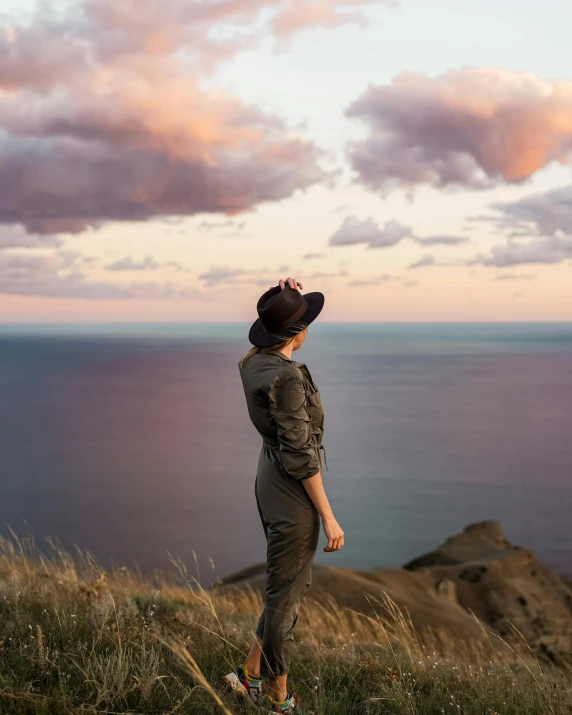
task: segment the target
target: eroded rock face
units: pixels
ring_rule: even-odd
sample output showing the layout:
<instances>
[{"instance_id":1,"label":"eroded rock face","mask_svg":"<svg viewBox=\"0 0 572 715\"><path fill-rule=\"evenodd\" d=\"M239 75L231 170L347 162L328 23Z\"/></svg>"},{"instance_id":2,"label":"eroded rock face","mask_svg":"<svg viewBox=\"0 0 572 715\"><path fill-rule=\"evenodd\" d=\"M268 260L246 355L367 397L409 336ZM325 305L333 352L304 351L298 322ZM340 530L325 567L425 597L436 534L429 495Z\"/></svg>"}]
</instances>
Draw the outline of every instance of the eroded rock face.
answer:
<instances>
[{"instance_id":1,"label":"eroded rock face","mask_svg":"<svg viewBox=\"0 0 572 715\"><path fill-rule=\"evenodd\" d=\"M373 600L385 592L402 609L407 609L416 628L442 629L456 638L470 639L482 634L482 628L491 631L511 644L521 639L516 628L538 654L559 664L572 663L572 582L541 564L530 550L510 544L503 534L501 526L497 521L484 521L467 526L463 532L449 538L434 551L418 557L400 569L378 568L366 571L315 565L310 596L326 593L334 597L340 605L371 614ZM250 586L264 593L265 565L260 564L224 579L219 585Z\"/></svg>"},{"instance_id":2,"label":"eroded rock face","mask_svg":"<svg viewBox=\"0 0 572 715\"><path fill-rule=\"evenodd\" d=\"M531 551L511 544L504 537L500 524L492 520L468 525L463 532L448 539L434 551L410 562L404 568L413 572L430 574L436 582L445 579L455 582L458 601L463 607L472 611L509 643L519 639L517 628L532 648L555 662L572 661L572 591L570 580L554 572L539 562Z\"/></svg>"}]
</instances>

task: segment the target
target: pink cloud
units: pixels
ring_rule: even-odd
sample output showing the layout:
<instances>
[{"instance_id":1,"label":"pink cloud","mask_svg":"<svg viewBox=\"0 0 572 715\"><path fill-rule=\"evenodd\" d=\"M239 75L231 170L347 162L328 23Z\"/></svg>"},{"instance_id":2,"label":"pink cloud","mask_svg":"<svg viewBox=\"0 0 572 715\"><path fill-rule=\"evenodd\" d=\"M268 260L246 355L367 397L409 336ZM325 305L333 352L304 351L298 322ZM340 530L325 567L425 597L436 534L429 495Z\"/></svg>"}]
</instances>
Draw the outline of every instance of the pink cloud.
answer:
<instances>
[{"instance_id":1,"label":"pink cloud","mask_svg":"<svg viewBox=\"0 0 572 715\"><path fill-rule=\"evenodd\" d=\"M365 140L354 142L349 148L352 164L362 182L374 189L386 190L400 186L427 184L439 187L456 186L480 189L503 183L522 182L553 161L568 163L572 149L572 80L543 80L529 73L506 71L490 67L449 70L436 78L416 73L400 73L389 85L373 86L351 105L347 112L349 116L361 119L370 127L369 135Z\"/></svg>"},{"instance_id":2,"label":"pink cloud","mask_svg":"<svg viewBox=\"0 0 572 715\"><path fill-rule=\"evenodd\" d=\"M367 17L359 10L367 5L380 4L379 0L287 0L282 2L272 22L273 31L278 37L291 35L303 29L319 26L324 27L333 27L352 22L362 25L367 24ZM385 4L394 4L386 0Z\"/></svg>"},{"instance_id":3,"label":"pink cloud","mask_svg":"<svg viewBox=\"0 0 572 715\"><path fill-rule=\"evenodd\" d=\"M211 2L180 0L85 0L65 16L39 11L27 25L0 26L0 223L20 223L33 233L80 232L108 221L143 220L157 216L181 216L204 212L236 214L265 202L280 200L325 178L319 149L289 129L282 120L225 93L206 89L203 80L207 71L245 47L250 47L271 30L282 39L306 28L365 21L360 11L377 0L260 0L219 0Z\"/></svg>"},{"instance_id":4,"label":"pink cloud","mask_svg":"<svg viewBox=\"0 0 572 715\"><path fill-rule=\"evenodd\" d=\"M101 46L109 53L144 52L155 54L171 53L175 48L184 45L186 51L193 53L198 47L203 58L215 62L257 42L271 34L278 39L285 39L305 29L316 27L333 27L349 23L366 24L367 19L363 12L366 7L380 4L394 5L393 0L211 0L207 2L199 0L170 0L166 3L155 0L122 0L116 3L109 0L85 0L86 15L103 31ZM215 27L224 28L224 39L212 31Z\"/></svg>"}]
</instances>

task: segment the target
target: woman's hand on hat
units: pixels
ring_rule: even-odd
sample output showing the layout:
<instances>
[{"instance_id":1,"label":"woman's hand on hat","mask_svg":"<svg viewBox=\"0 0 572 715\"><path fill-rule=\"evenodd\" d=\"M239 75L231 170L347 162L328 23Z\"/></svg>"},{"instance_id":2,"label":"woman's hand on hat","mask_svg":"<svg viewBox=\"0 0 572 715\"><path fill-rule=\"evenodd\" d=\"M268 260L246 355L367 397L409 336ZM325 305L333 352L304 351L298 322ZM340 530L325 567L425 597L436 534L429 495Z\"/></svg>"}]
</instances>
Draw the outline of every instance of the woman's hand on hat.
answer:
<instances>
[{"instance_id":1,"label":"woman's hand on hat","mask_svg":"<svg viewBox=\"0 0 572 715\"><path fill-rule=\"evenodd\" d=\"M288 277L285 281L281 279L279 281L279 285L283 290L288 284L291 289L295 290L298 288L303 289L302 283L298 281L294 278Z\"/></svg>"}]
</instances>

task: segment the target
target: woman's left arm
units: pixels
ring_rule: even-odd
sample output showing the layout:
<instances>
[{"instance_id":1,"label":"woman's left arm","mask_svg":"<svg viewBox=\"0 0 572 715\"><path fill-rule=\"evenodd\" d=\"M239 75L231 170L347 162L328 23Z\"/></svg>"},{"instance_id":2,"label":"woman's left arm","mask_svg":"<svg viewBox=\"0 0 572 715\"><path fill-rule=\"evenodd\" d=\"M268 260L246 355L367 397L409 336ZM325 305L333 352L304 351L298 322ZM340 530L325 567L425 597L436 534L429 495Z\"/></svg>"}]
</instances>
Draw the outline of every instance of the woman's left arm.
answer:
<instances>
[{"instance_id":1,"label":"woman's left arm","mask_svg":"<svg viewBox=\"0 0 572 715\"><path fill-rule=\"evenodd\" d=\"M321 472L319 472L315 475L305 479L302 482L310 498L319 512L328 542L326 547L324 547L324 551L331 552L341 549L344 545L344 533L334 516L333 512L324 488Z\"/></svg>"}]
</instances>

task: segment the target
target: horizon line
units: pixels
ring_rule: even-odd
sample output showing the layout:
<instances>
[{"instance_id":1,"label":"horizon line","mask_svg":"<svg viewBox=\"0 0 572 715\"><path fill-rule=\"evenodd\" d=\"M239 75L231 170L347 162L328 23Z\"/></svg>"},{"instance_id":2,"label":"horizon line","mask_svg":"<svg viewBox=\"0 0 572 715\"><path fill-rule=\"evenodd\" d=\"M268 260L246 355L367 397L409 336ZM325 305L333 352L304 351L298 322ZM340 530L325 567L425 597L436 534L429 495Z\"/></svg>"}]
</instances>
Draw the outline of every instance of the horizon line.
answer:
<instances>
[{"instance_id":1,"label":"horizon line","mask_svg":"<svg viewBox=\"0 0 572 715\"><path fill-rule=\"evenodd\" d=\"M142 321L69 321L0 321L0 328L11 327L90 326L163 326L208 325L250 325L252 321ZM358 321L348 320L323 320L317 325L365 325L410 324L415 325L458 324L553 324L572 325L572 319L568 320L492 320L362 320Z\"/></svg>"}]
</instances>

